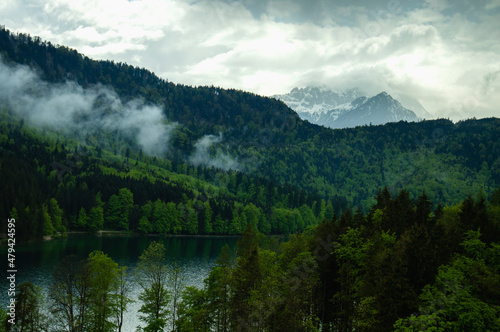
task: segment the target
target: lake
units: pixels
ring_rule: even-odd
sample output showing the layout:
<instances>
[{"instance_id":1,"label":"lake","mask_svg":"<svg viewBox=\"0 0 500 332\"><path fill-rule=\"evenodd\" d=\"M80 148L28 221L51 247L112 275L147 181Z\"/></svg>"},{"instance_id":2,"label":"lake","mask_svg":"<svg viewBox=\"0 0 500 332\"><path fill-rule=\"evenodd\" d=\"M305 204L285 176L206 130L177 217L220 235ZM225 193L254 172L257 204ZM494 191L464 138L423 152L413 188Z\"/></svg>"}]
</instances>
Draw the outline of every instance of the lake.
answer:
<instances>
[{"instance_id":1,"label":"lake","mask_svg":"<svg viewBox=\"0 0 500 332\"><path fill-rule=\"evenodd\" d=\"M44 290L48 289L54 269L61 258L67 255L76 255L84 260L93 250L99 250L105 253L121 266L127 266L132 270L136 267L139 257L152 241L161 241L165 246L167 253L167 264L176 263L184 269L185 285L203 287L203 281L208 275L224 245L228 244L232 251L236 251L238 237L211 237L189 236L167 237L166 238L126 235L106 235L98 236L76 235L70 235L66 238L20 245L16 245L16 284L26 281L30 281ZM7 259L7 246L1 246L2 265L0 275L2 282L2 291L0 295L0 302L4 308L8 304ZM136 313L142 304L138 301L129 305L123 331L135 331L137 325L141 324ZM130 297L136 300L141 290L137 284L130 280L131 288Z\"/></svg>"}]
</instances>

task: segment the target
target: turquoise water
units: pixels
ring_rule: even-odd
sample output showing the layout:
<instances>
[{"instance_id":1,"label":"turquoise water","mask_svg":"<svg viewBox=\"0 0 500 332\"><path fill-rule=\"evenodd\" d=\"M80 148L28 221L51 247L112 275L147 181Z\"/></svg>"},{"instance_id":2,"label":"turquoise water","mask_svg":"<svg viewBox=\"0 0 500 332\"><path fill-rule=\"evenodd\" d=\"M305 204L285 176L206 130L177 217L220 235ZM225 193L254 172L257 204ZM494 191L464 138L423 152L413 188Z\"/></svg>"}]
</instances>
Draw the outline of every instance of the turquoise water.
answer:
<instances>
[{"instance_id":1,"label":"turquoise water","mask_svg":"<svg viewBox=\"0 0 500 332\"><path fill-rule=\"evenodd\" d=\"M126 266L133 270L136 266L139 257L152 241L161 241L165 246L167 253L167 264L175 263L184 269L185 284L189 286L196 286L201 287L211 268L214 264L223 246L227 243L232 251L236 251L237 237L198 237L194 236L161 238L157 237L104 235L99 236L71 235L67 238L20 245L16 245L16 284L29 281L47 291L51 281L51 277L55 267L61 258L67 255L76 255L82 259L86 258L92 251L97 250L103 251L121 266ZM9 288L7 278L7 247L1 246L2 264L0 270L0 275L2 282L0 297L0 302L3 307L7 305L9 298L7 293ZM129 305L129 310L124 325L124 331L135 331L136 326L140 324L136 313L141 305L138 301ZM140 290L137 284L131 279L131 298L137 300Z\"/></svg>"}]
</instances>

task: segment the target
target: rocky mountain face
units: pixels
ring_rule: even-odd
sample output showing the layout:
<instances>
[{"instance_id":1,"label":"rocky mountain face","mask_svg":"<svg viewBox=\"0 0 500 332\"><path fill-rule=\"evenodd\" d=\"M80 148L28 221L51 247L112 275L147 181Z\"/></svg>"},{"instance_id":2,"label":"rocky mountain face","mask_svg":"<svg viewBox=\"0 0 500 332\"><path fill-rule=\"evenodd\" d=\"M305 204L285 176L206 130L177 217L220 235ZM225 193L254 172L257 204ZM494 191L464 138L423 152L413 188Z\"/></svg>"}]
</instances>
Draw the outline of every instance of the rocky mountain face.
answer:
<instances>
[{"instance_id":1,"label":"rocky mountain face","mask_svg":"<svg viewBox=\"0 0 500 332\"><path fill-rule=\"evenodd\" d=\"M393 98L385 92L380 93L375 96L371 97L364 96L362 92L358 89L352 89L341 91L335 91L322 87L307 87L305 88L293 88L289 94L273 96L277 99L281 100L294 110L303 119L313 123L332 128L342 128L373 124L373 125L384 124L389 122L408 121L416 121L420 119L413 111L402 106L401 103Z\"/></svg>"}]
</instances>

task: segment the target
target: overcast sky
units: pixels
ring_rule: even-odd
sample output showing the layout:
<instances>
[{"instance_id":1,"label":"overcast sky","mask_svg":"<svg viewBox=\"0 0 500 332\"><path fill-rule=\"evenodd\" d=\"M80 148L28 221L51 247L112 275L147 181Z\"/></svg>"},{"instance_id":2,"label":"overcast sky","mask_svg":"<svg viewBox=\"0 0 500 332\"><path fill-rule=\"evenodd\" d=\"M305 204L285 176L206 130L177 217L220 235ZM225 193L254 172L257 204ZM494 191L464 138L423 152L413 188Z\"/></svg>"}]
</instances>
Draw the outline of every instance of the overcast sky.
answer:
<instances>
[{"instance_id":1,"label":"overcast sky","mask_svg":"<svg viewBox=\"0 0 500 332\"><path fill-rule=\"evenodd\" d=\"M500 0L432 0L424 1L394 0L340 0L336 1L292 0L195 1L183 0L76 0L1 0L0 5L0 22L13 32L26 32L58 44L69 46L92 58L120 61L146 68L173 82L194 85L212 85L249 91L264 95L282 94L290 91L294 86L323 85L333 89L358 88L372 95L382 91L417 99L432 115L451 118L500 116Z\"/></svg>"}]
</instances>

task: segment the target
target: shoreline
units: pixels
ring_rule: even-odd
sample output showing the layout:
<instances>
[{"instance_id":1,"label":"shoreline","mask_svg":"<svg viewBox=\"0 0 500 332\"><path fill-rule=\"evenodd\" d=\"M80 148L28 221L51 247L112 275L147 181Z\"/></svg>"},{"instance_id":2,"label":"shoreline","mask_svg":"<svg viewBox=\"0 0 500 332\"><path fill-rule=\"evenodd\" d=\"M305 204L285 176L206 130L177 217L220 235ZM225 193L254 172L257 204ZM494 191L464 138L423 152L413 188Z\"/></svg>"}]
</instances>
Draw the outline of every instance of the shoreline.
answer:
<instances>
[{"instance_id":1,"label":"shoreline","mask_svg":"<svg viewBox=\"0 0 500 332\"><path fill-rule=\"evenodd\" d=\"M86 232L78 231L74 231L66 232L67 235L85 235L94 236L113 235L134 236L157 237L161 238L164 237L241 237L241 235L226 235L216 234L210 235L212 234L170 234L164 235L149 233L145 234L141 233L126 231L102 230L101 230L93 234Z\"/></svg>"},{"instance_id":2,"label":"shoreline","mask_svg":"<svg viewBox=\"0 0 500 332\"><path fill-rule=\"evenodd\" d=\"M25 244L57 240L67 238L71 236L105 237L115 236L124 237L128 236L131 237L152 237L161 239L162 238L235 238L240 238L242 234L238 235L205 234L170 234L166 235L154 234L148 234L126 231L105 230L101 230L95 233L91 233L83 231L69 231L62 234L49 236L44 236L40 239L33 240L26 242L20 242L17 244ZM5 234L0 234L0 249L7 245L6 239L1 236ZM269 234L265 237L275 237L279 238L287 235L279 234Z\"/></svg>"},{"instance_id":3,"label":"shoreline","mask_svg":"<svg viewBox=\"0 0 500 332\"><path fill-rule=\"evenodd\" d=\"M40 239L19 243L22 244L50 241L61 239L76 235L97 237L108 236L130 236L137 237L142 236L146 237L167 238L173 238L177 237L181 238L186 237L213 238L237 238L241 237L241 235L201 234L170 234L166 235L154 234L145 234L134 232L126 231L104 230L100 230L95 233L91 233L83 231L69 231L62 234L49 236L44 236ZM2 236L5 234L0 234L0 247L7 246L7 241L3 241L8 238Z\"/></svg>"}]
</instances>

